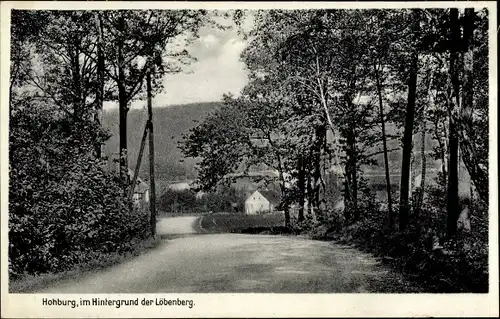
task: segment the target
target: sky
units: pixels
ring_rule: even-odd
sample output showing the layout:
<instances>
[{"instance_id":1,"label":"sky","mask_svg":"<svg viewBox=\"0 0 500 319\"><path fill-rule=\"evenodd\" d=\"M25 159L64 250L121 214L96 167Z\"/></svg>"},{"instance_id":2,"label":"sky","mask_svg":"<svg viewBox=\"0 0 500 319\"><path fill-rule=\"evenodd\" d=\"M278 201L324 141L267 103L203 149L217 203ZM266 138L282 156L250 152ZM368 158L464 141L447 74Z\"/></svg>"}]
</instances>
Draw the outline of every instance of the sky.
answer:
<instances>
[{"instance_id":1,"label":"sky","mask_svg":"<svg viewBox=\"0 0 500 319\"><path fill-rule=\"evenodd\" d=\"M200 102L221 101L223 94L231 92L235 95L247 84L247 74L244 63L239 60L239 56L247 43L237 34L236 30L220 30L210 27L204 27L200 29L199 38L185 48L198 60L185 68L181 73L169 74L164 77L164 91L156 95L153 101L153 107L162 107L175 104L182 104ZM131 108L145 108L145 101L136 101L131 104ZM117 107L117 103L106 103L105 109Z\"/></svg>"}]
</instances>

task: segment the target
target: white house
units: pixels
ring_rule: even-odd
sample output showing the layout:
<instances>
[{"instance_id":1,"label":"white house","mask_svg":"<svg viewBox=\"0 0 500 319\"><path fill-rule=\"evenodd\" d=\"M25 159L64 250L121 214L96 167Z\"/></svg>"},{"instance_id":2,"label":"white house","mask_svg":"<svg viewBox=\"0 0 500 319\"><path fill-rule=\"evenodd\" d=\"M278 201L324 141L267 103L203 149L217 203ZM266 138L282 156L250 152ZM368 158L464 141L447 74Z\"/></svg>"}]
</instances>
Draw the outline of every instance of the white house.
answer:
<instances>
[{"instance_id":1,"label":"white house","mask_svg":"<svg viewBox=\"0 0 500 319\"><path fill-rule=\"evenodd\" d=\"M198 191L195 195L195 198L198 200L202 199L206 194L206 193L202 191Z\"/></svg>"},{"instance_id":2,"label":"white house","mask_svg":"<svg viewBox=\"0 0 500 319\"><path fill-rule=\"evenodd\" d=\"M145 204L149 203L149 185L148 185L138 177L137 180L132 197L133 202L135 206L142 208ZM134 173L130 168L128 172L129 174L131 182L132 181L134 174Z\"/></svg>"},{"instance_id":3,"label":"white house","mask_svg":"<svg viewBox=\"0 0 500 319\"><path fill-rule=\"evenodd\" d=\"M168 188L172 190L178 191L187 190L191 189L191 182L193 181L184 181L182 182L172 183L168 185Z\"/></svg>"},{"instance_id":4,"label":"white house","mask_svg":"<svg viewBox=\"0 0 500 319\"><path fill-rule=\"evenodd\" d=\"M279 196L275 192L262 190L256 190L246 199L245 204L245 214L253 215L261 213L270 212L274 211L279 204Z\"/></svg>"}]
</instances>

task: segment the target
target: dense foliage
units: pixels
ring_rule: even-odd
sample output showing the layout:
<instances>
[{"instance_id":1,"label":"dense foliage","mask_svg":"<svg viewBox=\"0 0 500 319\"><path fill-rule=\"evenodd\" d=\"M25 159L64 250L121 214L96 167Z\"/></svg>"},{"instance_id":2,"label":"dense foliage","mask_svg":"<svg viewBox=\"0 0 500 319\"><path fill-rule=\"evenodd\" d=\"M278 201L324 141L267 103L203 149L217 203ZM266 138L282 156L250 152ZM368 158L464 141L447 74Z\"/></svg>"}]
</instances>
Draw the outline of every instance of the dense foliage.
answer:
<instances>
[{"instance_id":1,"label":"dense foliage","mask_svg":"<svg viewBox=\"0 0 500 319\"><path fill-rule=\"evenodd\" d=\"M160 211L168 213L179 214L205 213L216 212L242 213L244 209L244 204L245 198L243 193L237 191L236 189L228 187L221 187L219 190L207 193L198 193L198 196L192 189L179 190L167 189L159 199L158 207Z\"/></svg>"},{"instance_id":2,"label":"dense foliage","mask_svg":"<svg viewBox=\"0 0 500 319\"><path fill-rule=\"evenodd\" d=\"M248 43L241 56L249 72L249 82L238 97L226 96L225 106L190 131L182 146L185 156L200 157L198 184L207 190L215 187L240 168L264 163L277 172L285 215L285 227L320 238L327 236L343 239L399 261L398 266L431 281L447 281L444 290L484 291L487 287L488 135L488 11L469 8L464 10L452 9L377 10L263 10L235 16L235 20L253 19L253 29L241 31Z\"/></svg>"},{"instance_id":3,"label":"dense foliage","mask_svg":"<svg viewBox=\"0 0 500 319\"><path fill-rule=\"evenodd\" d=\"M11 64L9 101L10 111L9 162L10 173L9 202L9 268L11 276L64 271L93 260L105 260L107 254L120 254L137 246L152 233L150 228L155 226L146 210L134 208L127 195L131 186L126 176L127 156L127 111L132 100L143 97L143 85L147 71L152 73L153 94L162 90L162 75L178 72L193 59L180 45L172 45L172 40L182 34L187 43L197 36L197 31L208 19L205 10L160 10L88 11L12 10ZM101 115L104 101L119 103L120 146L113 153L122 154L120 176L110 170L102 146L111 135L102 126Z\"/></svg>"},{"instance_id":4,"label":"dense foliage","mask_svg":"<svg viewBox=\"0 0 500 319\"><path fill-rule=\"evenodd\" d=\"M203 217L200 222L201 230L202 231L210 233L225 233L258 232L260 230L264 232L270 228L278 230L278 229L282 229L283 219L283 214L275 213L256 215L233 214L221 213L215 213Z\"/></svg>"},{"instance_id":5,"label":"dense foliage","mask_svg":"<svg viewBox=\"0 0 500 319\"><path fill-rule=\"evenodd\" d=\"M65 118L54 118L52 112L42 109L41 105L24 101L16 105L11 105L10 134L9 241L9 269L12 274L55 272L71 269L75 264L82 264L110 253L129 250L139 241L149 236L149 217L148 212L133 210L127 201L121 179L105 171L104 163L92 155L93 148L87 141L92 139L87 135L99 129L90 123L76 127Z\"/></svg>"}]
</instances>

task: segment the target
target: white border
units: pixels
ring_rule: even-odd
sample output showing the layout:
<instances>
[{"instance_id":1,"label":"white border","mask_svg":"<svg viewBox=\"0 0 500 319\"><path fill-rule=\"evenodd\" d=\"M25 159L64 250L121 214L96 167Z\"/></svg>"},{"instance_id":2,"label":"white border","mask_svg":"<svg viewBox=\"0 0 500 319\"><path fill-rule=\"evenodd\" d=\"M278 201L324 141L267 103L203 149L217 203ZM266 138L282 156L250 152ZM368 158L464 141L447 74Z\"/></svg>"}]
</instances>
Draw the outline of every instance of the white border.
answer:
<instances>
[{"instance_id":1,"label":"white border","mask_svg":"<svg viewBox=\"0 0 500 319\"><path fill-rule=\"evenodd\" d=\"M496 13L497 9L496 2L299 2L95 2L56 2L35 1L31 2L1 2L1 68L0 146L1 194L0 199L2 232L1 237L2 262L1 269L2 317L30 317L35 318L48 317L86 317L91 318L108 317L127 317L132 318L151 317L269 317L276 316L285 317L382 316L413 316L417 317L442 316L499 316L498 275L498 194L497 129L497 78ZM174 297L194 299L196 304L192 309L180 307L125 307L118 309L111 307L68 308L43 307L40 300L44 297L70 297L66 295L9 294L7 289L8 211L8 107L10 39L10 9L61 9L65 10L86 9L178 9L182 8L203 9L260 9L283 8L289 9L320 8L355 8L359 9L374 8L415 8L418 7L463 7L489 8L490 36L489 64L490 68L489 86L490 98L490 228L490 251L489 258L490 290L489 294L177 294L156 294L70 295L75 299L92 297L137 298Z\"/></svg>"}]
</instances>

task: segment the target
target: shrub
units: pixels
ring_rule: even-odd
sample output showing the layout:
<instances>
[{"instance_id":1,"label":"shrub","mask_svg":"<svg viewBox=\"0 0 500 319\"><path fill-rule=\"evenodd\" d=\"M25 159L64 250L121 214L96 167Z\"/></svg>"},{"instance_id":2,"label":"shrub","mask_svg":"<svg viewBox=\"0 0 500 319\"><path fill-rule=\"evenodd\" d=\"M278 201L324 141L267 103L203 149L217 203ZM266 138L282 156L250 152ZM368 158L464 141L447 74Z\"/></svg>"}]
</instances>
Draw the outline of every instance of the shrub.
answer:
<instances>
[{"instance_id":1,"label":"shrub","mask_svg":"<svg viewBox=\"0 0 500 319\"><path fill-rule=\"evenodd\" d=\"M9 166L10 170L9 205L9 270L11 275L30 273L58 272L69 269L76 264L86 262L98 255L126 250L147 234L148 224L148 216L144 211L133 211L131 203L127 202L124 185L119 178L105 171L103 163L92 155L94 145L86 141L92 141L93 126L83 123L74 126L65 118L57 119L49 112L36 108L31 109L18 109L11 116Z\"/></svg>"},{"instance_id":2,"label":"shrub","mask_svg":"<svg viewBox=\"0 0 500 319\"><path fill-rule=\"evenodd\" d=\"M318 213L313 217L308 215L302 223L292 222L295 232L307 234L316 239L334 239L344 243L353 244L361 249L381 257L389 261L398 269L417 282L424 284L427 290L434 292L488 292L488 208L486 203L476 200L469 205L472 232L461 230L458 235L451 239L446 240L446 195L439 185L426 188L426 198L419 212L411 211L407 228L404 232L389 228L386 223L387 212L379 209L376 201L367 191L359 202L359 220L348 223L343 219L345 215L355 215L332 211ZM432 250L435 237L439 238L443 249ZM397 199L394 208L398 208Z\"/></svg>"}]
</instances>

